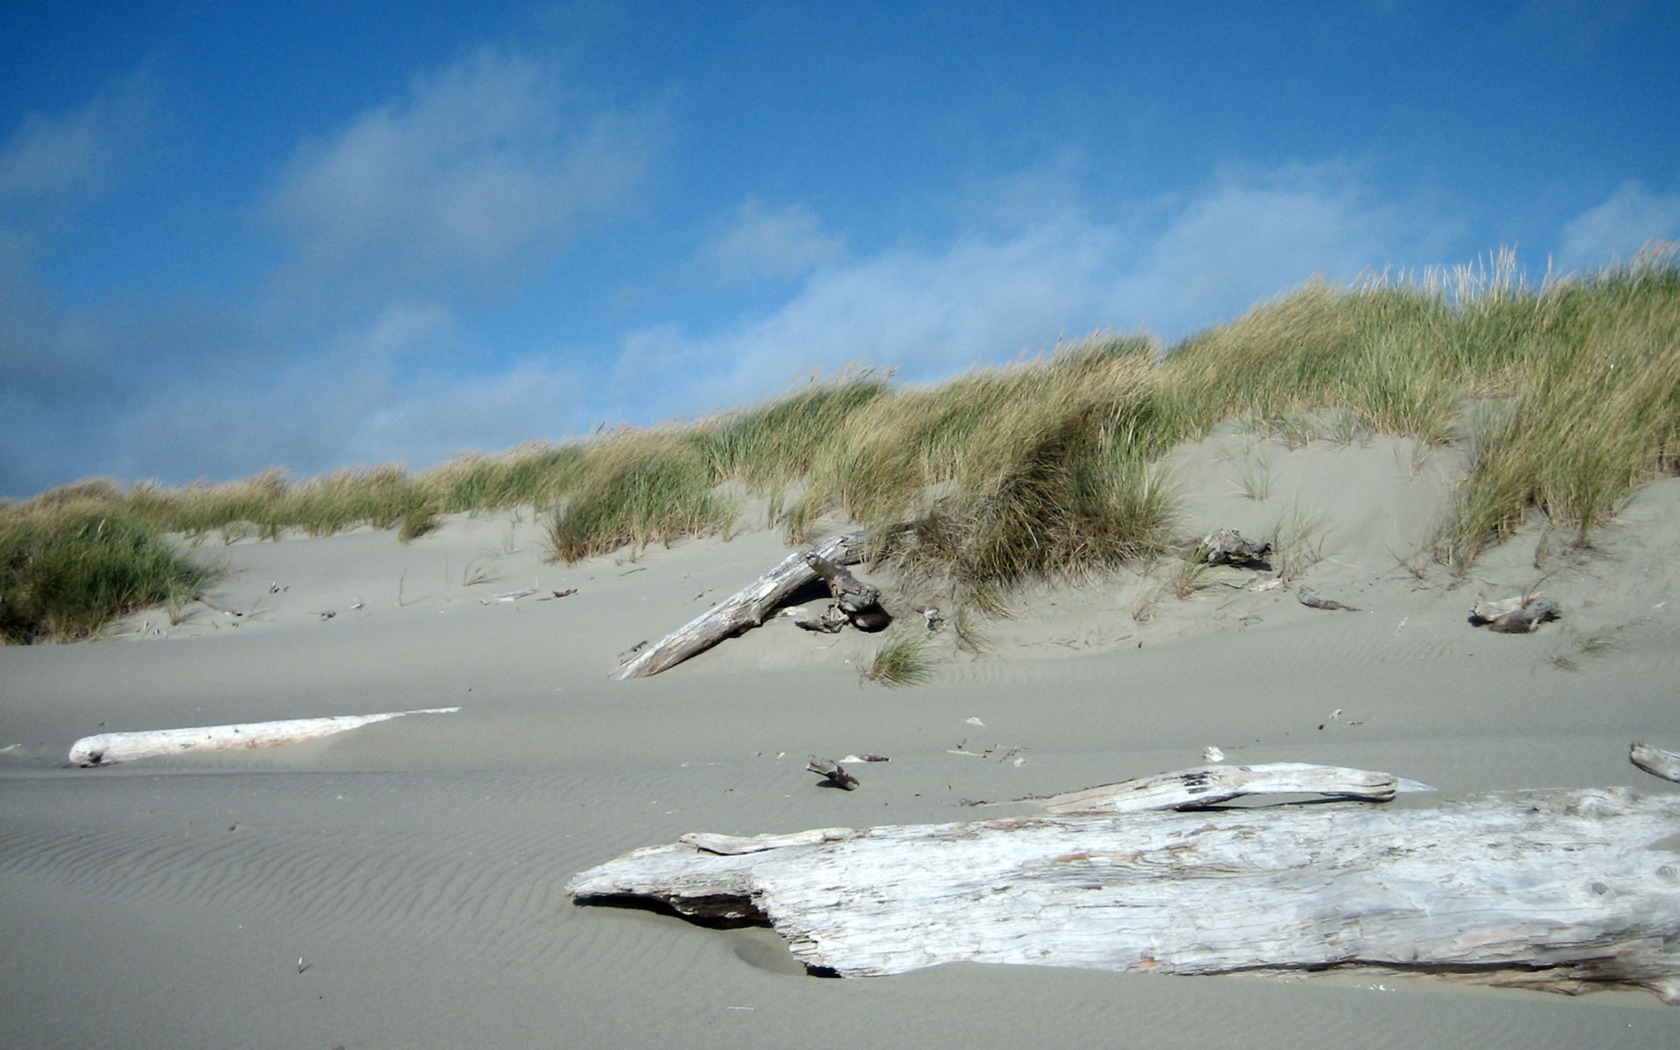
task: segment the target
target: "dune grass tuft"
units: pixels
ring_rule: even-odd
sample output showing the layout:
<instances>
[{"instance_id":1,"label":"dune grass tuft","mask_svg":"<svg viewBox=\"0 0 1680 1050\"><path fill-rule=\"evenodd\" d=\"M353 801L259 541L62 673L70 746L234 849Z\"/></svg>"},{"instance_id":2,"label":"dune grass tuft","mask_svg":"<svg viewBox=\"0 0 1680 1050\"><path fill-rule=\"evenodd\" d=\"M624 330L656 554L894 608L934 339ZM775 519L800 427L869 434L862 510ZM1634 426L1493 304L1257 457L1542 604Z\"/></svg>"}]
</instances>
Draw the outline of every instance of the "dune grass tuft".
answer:
<instances>
[{"instance_id":1,"label":"dune grass tuft","mask_svg":"<svg viewBox=\"0 0 1680 1050\"><path fill-rule=\"evenodd\" d=\"M166 603L183 604L214 574L189 560L144 522L132 515L113 511L103 500L71 499L62 503L49 502L0 516L0 637L9 643L25 643L47 639L61 641L90 636L114 618L146 606Z\"/></svg>"},{"instance_id":2,"label":"dune grass tuft","mask_svg":"<svg viewBox=\"0 0 1680 1050\"><path fill-rule=\"evenodd\" d=\"M555 560L571 562L628 546L634 554L654 543L667 544L680 537L727 531L738 512L734 504L716 493L702 446L687 431L675 429L640 431L625 429L598 441L586 454L584 463L579 466L575 492L547 517L548 554Z\"/></svg>"},{"instance_id":3,"label":"dune grass tuft","mask_svg":"<svg viewBox=\"0 0 1680 1050\"><path fill-rule=\"evenodd\" d=\"M878 648L869 666L861 671L861 677L866 681L894 688L924 684L932 679L932 666L927 656L930 640L927 632L918 628L907 628L898 630Z\"/></svg>"}]
</instances>

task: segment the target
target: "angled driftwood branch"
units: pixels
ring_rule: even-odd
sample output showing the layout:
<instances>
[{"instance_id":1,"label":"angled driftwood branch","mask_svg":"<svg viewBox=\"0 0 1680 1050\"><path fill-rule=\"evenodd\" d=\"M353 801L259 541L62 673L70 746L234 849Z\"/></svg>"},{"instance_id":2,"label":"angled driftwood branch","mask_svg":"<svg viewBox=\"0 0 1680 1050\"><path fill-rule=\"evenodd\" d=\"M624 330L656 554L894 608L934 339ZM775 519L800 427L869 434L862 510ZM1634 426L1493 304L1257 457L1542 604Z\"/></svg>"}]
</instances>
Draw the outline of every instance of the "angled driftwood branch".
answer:
<instances>
[{"instance_id":1,"label":"angled driftwood branch","mask_svg":"<svg viewBox=\"0 0 1680 1050\"><path fill-rule=\"evenodd\" d=\"M332 735L369 724L415 714L456 713L459 707L422 710L159 730L107 733L81 738L72 745L69 754L70 762L85 767L103 766L133 760L188 752L250 749L297 743Z\"/></svg>"},{"instance_id":2,"label":"angled driftwood branch","mask_svg":"<svg viewBox=\"0 0 1680 1050\"><path fill-rule=\"evenodd\" d=\"M1575 992L1608 985L1642 986L1675 1003L1680 996L1680 859L1649 845L1680 830L1680 796L1641 797L1625 787L1481 796L1422 809L1356 804L1176 812L1019 817L936 825L838 829L748 839L704 835L636 851L577 875L566 888L576 899L643 898L690 916L771 924L808 969L843 976L888 975L960 960L1186 974L1342 968L1433 973L1479 981Z\"/></svg>"},{"instance_id":3,"label":"angled driftwood branch","mask_svg":"<svg viewBox=\"0 0 1680 1050\"><path fill-rule=\"evenodd\" d=\"M1665 750L1640 743L1633 743L1630 749L1630 761L1642 770L1669 781L1680 782L1680 753Z\"/></svg>"},{"instance_id":4,"label":"angled driftwood branch","mask_svg":"<svg viewBox=\"0 0 1680 1050\"><path fill-rule=\"evenodd\" d=\"M1245 796L1268 794L1316 795L1368 801L1389 801L1399 792L1428 792L1434 788L1383 772L1301 763L1272 763L1243 766L1209 765L1132 779L1122 782L1044 797L1015 800L1035 805L1050 814L1116 813L1203 808Z\"/></svg>"},{"instance_id":5,"label":"angled driftwood branch","mask_svg":"<svg viewBox=\"0 0 1680 1050\"><path fill-rule=\"evenodd\" d=\"M855 532L832 537L810 550L793 553L753 583L652 644L635 652L612 676L616 681L649 676L667 669L748 628L757 627L782 603L802 586L819 577L806 558L810 554L836 566L860 562L866 533Z\"/></svg>"}]
</instances>

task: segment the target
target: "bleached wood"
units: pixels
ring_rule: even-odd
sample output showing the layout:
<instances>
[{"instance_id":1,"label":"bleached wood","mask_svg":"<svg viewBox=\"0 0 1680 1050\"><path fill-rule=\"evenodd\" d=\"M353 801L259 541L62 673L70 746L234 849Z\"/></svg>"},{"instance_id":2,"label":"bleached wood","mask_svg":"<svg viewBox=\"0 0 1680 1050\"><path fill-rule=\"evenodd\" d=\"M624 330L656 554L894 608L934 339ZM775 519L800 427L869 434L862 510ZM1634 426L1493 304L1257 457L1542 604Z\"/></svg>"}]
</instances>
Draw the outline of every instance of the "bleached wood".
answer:
<instances>
[{"instance_id":1,"label":"bleached wood","mask_svg":"<svg viewBox=\"0 0 1680 1050\"><path fill-rule=\"evenodd\" d=\"M809 553L838 566L860 562L865 533L856 532L834 536L810 550L790 554L773 569L733 595L637 653L612 675L616 681L658 674L745 629L760 626L772 611L801 587L819 577L805 558Z\"/></svg>"},{"instance_id":2,"label":"bleached wood","mask_svg":"<svg viewBox=\"0 0 1680 1050\"><path fill-rule=\"evenodd\" d=\"M1680 753L1660 749L1641 743L1634 743L1630 749L1630 761L1642 770L1669 781L1680 782Z\"/></svg>"},{"instance_id":3,"label":"bleached wood","mask_svg":"<svg viewBox=\"0 0 1680 1050\"><path fill-rule=\"evenodd\" d=\"M1201 808L1252 794L1303 794L1388 802L1398 791L1423 792L1434 790L1428 786L1383 772L1288 762L1241 766L1214 764L1148 776L1048 797L1016 800L1033 804L1052 814L1140 812L1150 810Z\"/></svg>"},{"instance_id":4,"label":"bleached wood","mask_svg":"<svg viewBox=\"0 0 1680 1050\"><path fill-rule=\"evenodd\" d=\"M369 724L414 714L455 713L459 707L409 711L144 731L106 733L81 738L72 745L69 754L70 762L85 767L101 766L140 759L187 752L250 749L296 743L328 736Z\"/></svg>"},{"instance_id":5,"label":"bleached wood","mask_svg":"<svg viewBox=\"0 0 1680 1050\"><path fill-rule=\"evenodd\" d=\"M1637 985L1680 1003L1680 858L1648 845L1680 829L1680 796L1641 797L1625 787L1490 795L1418 809L1370 805L1311 805L1216 811L1020 817L922 826L822 829L750 852L708 853L687 842L641 849L575 876L566 890L576 898L646 898L691 916L768 922L785 938L795 957L812 969L847 976L896 974L949 962L1031 964L1181 974L1345 968L1429 972L1567 991L1610 985Z\"/></svg>"}]
</instances>

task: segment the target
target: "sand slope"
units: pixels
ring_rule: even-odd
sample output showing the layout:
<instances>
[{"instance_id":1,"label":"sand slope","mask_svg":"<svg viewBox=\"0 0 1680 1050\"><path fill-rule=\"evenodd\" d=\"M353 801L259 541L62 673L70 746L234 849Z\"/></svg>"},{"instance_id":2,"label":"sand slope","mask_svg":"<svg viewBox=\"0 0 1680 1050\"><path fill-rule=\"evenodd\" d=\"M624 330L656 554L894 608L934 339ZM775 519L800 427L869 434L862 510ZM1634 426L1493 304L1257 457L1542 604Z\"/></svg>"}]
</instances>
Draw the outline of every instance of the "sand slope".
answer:
<instances>
[{"instance_id":1,"label":"sand slope","mask_svg":"<svg viewBox=\"0 0 1680 1050\"><path fill-rule=\"evenodd\" d=\"M1680 1040L1680 1013L1640 993L1604 993L1579 999L1372 977L1175 979L974 965L862 982L804 977L768 930L713 931L643 911L574 907L560 891L571 874L629 849L697 830L744 834L822 826L960 819L963 801L1048 793L1194 763L1214 743L1233 761L1318 760L1390 770L1455 794L1502 788L1618 784L1677 791L1627 765L1630 740L1680 748L1680 478L1649 485L1583 550L1538 522L1457 581L1423 555L1458 469L1448 452L1417 453L1403 441L1299 448L1225 431L1174 456L1187 538L1224 525L1263 535L1296 529L1298 579L1362 612L1317 612L1250 572L1219 570L1187 600L1165 591L1173 566L1018 594L1015 617L982 625L994 651L977 659L941 640L933 683L905 691L862 685L856 671L880 640L806 635L784 617L652 680L609 682L619 652L670 630L774 564L786 548L767 530L563 567L542 564L530 517L461 518L407 547L379 532L204 548L229 570L211 592L243 618L195 606L178 626L157 611L131 618L100 643L0 650L0 1045L24 1047L276 1047L960 1045L1161 1046L1661 1046ZM389 721L294 747L185 756L88 771L67 765L70 742L95 732L459 706L460 714ZM1566 619L1527 637L1495 637L1464 622L1472 601L1537 589L1562 602ZM806 754L886 753L855 793L821 789L803 769ZM528 586L539 593L509 603L485 600Z\"/></svg>"}]
</instances>

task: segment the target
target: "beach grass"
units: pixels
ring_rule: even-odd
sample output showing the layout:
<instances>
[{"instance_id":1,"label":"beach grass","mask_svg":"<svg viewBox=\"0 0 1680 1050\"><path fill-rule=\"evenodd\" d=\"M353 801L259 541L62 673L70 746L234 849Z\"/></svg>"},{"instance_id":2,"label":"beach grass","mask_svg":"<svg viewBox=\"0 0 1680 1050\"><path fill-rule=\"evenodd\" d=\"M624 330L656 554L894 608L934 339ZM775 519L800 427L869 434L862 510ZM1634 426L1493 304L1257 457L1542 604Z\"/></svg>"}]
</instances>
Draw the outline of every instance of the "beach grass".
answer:
<instances>
[{"instance_id":1,"label":"beach grass","mask_svg":"<svg viewBox=\"0 0 1680 1050\"><path fill-rule=\"evenodd\" d=\"M932 679L932 665L927 654L930 644L929 634L919 626L911 628L899 628L878 648L867 668L862 669L861 676L865 681L893 688L899 688L924 684Z\"/></svg>"},{"instance_id":2,"label":"beach grass","mask_svg":"<svg viewBox=\"0 0 1680 1050\"><path fill-rule=\"evenodd\" d=\"M61 641L91 636L116 617L152 605L167 604L177 610L214 576L214 572L190 559L139 518L113 509L106 501L70 498L56 506L0 515L0 636L6 643L26 643L46 639Z\"/></svg>"},{"instance_id":3,"label":"beach grass","mask_svg":"<svg viewBox=\"0 0 1680 1050\"><path fill-rule=\"evenodd\" d=\"M977 369L932 386L895 383L890 373L862 367L811 379L771 401L685 424L609 429L562 443L535 442L500 453L466 453L418 474L391 463L294 482L276 469L236 482L170 488L93 479L0 508L7 537L82 530L88 513L126 525L91 537L142 561L151 547L116 538L135 528L160 544L171 532L195 541L329 534L365 524L413 541L451 514L527 509L542 526L549 556L566 561L734 530L742 492L768 499L770 521L800 543L834 515L876 530L879 557L909 577L942 578L961 604L984 597L988 605L1029 577L1093 574L1165 554L1175 525L1172 481L1158 469L1164 452L1233 419L1292 445L1378 433L1412 437L1420 449L1457 444L1472 464L1432 549L1439 560L1461 574L1486 550L1538 513L1573 544L1586 544L1638 484L1680 469L1680 267L1670 249L1595 274L1532 284L1503 251L1479 267L1338 285L1315 281L1165 349L1147 336L1099 334L1006 366ZM29 579L35 560L10 553L5 606L21 609L23 593L55 593ZM7 637L87 633L82 614L43 613ZM1263 499L1268 486L1264 464L1241 480L1246 492Z\"/></svg>"}]
</instances>

